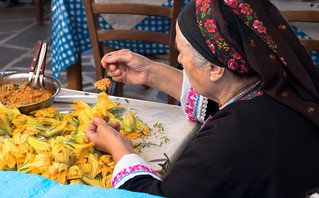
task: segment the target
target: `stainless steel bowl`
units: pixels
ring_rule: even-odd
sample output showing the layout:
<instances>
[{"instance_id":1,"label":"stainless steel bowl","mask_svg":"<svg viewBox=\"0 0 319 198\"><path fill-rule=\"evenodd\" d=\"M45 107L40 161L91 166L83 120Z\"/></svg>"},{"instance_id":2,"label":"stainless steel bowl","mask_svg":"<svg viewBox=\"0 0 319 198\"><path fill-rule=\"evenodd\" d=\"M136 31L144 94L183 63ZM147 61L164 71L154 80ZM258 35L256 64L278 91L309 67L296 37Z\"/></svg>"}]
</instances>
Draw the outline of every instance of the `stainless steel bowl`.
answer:
<instances>
[{"instance_id":1,"label":"stainless steel bowl","mask_svg":"<svg viewBox=\"0 0 319 198\"><path fill-rule=\"evenodd\" d=\"M49 107L54 101L54 97L60 92L61 88L61 84L58 80L53 77L48 75L44 75L44 88L53 94L49 99L36 103L25 105L21 105L19 109L21 113L28 114L29 112L43 108ZM29 73L24 73L19 72L15 73L11 73L0 75L0 86L4 84L9 84L7 83L13 82L19 85L21 85L28 81L29 75Z\"/></svg>"}]
</instances>

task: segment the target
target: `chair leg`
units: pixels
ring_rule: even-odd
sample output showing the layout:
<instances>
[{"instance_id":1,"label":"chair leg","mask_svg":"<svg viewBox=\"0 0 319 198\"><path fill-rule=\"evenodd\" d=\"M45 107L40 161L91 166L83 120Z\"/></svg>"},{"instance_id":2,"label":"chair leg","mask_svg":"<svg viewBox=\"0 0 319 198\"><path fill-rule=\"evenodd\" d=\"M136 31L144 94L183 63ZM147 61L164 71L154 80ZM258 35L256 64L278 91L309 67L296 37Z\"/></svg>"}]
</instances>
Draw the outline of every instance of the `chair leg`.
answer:
<instances>
[{"instance_id":1,"label":"chair leg","mask_svg":"<svg viewBox=\"0 0 319 198\"><path fill-rule=\"evenodd\" d=\"M36 20L39 25L43 25L43 1L41 0L35 0L35 6L36 16Z\"/></svg>"},{"instance_id":2,"label":"chair leg","mask_svg":"<svg viewBox=\"0 0 319 198\"><path fill-rule=\"evenodd\" d=\"M167 104L171 104L175 105L176 99L171 96L167 95Z\"/></svg>"},{"instance_id":3,"label":"chair leg","mask_svg":"<svg viewBox=\"0 0 319 198\"><path fill-rule=\"evenodd\" d=\"M123 88L124 84L122 83L117 83L118 85L118 96L122 97L123 95Z\"/></svg>"},{"instance_id":4,"label":"chair leg","mask_svg":"<svg viewBox=\"0 0 319 198\"><path fill-rule=\"evenodd\" d=\"M67 72L67 76L68 88L70 89L77 90L81 90L83 89L82 80L82 73L81 58L81 54L78 55L79 59L77 62L70 66L66 68Z\"/></svg>"}]
</instances>

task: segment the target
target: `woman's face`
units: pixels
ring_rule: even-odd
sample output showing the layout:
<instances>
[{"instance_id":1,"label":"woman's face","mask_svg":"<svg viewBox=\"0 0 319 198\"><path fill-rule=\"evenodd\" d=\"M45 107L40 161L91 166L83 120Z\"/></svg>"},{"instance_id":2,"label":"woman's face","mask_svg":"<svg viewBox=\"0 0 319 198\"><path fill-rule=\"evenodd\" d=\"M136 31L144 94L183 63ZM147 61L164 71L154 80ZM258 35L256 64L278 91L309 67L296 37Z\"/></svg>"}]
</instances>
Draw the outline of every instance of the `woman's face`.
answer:
<instances>
[{"instance_id":1,"label":"woman's face","mask_svg":"<svg viewBox=\"0 0 319 198\"><path fill-rule=\"evenodd\" d=\"M183 65L183 67L188 77L190 82L194 88L197 93L205 96L209 90L204 90L208 88L209 78L209 74L207 68L209 66L199 66L195 65L192 57L193 55L183 39L181 34L182 34L177 24L176 35L176 44L177 48L179 51L178 62Z\"/></svg>"}]
</instances>

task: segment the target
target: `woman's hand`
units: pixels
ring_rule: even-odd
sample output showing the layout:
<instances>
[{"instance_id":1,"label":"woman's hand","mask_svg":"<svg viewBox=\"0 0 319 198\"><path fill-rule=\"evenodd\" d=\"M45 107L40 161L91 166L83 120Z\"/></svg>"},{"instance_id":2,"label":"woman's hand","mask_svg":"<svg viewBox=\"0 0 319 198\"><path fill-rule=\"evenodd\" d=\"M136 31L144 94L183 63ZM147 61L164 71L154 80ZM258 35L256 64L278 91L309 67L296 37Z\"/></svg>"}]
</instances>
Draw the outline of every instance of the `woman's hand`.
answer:
<instances>
[{"instance_id":1,"label":"woman's hand","mask_svg":"<svg viewBox=\"0 0 319 198\"><path fill-rule=\"evenodd\" d=\"M109 53L104 56L101 61L102 66L107 69L108 73L107 73L114 81L118 81L127 84L148 84L150 79L149 78L149 74L151 69L154 62L147 58L141 55L132 52L128 50L120 50L113 52Z\"/></svg>"},{"instance_id":2,"label":"woman's hand","mask_svg":"<svg viewBox=\"0 0 319 198\"><path fill-rule=\"evenodd\" d=\"M135 153L132 144L130 140L122 136L119 132L120 128L120 124L116 122L109 125L107 125L108 117L104 120L103 119L95 116L89 125L86 131L86 137L88 138L89 142L95 142L95 146L94 147L98 150L100 150L111 154L115 163L116 163L126 154Z\"/></svg>"},{"instance_id":3,"label":"woman's hand","mask_svg":"<svg viewBox=\"0 0 319 198\"><path fill-rule=\"evenodd\" d=\"M183 75L182 71L175 68L167 65L163 63L153 61L141 55L132 52L128 50L121 50L109 53L104 56L101 61L102 66L107 69L108 73L107 74L115 81L122 82L126 84L133 84L137 85L140 84L147 85L151 87L155 88L172 96L178 100L180 99L182 89Z\"/></svg>"}]
</instances>

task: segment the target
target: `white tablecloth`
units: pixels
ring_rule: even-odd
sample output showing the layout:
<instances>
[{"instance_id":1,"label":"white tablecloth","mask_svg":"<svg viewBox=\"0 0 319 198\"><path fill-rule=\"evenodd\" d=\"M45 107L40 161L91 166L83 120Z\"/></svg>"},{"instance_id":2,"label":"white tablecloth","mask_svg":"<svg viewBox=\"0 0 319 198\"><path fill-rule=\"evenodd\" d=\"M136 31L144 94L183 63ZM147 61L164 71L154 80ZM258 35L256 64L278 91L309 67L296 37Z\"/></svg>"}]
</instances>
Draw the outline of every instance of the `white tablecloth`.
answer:
<instances>
[{"instance_id":1,"label":"white tablecloth","mask_svg":"<svg viewBox=\"0 0 319 198\"><path fill-rule=\"evenodd\" d=\"M142 20L146 18L146 16L139 15L119 14L102 14L102 16L106 21L109 24L115 29L131 29L141 22ZM135 1L129 0L95 0L95 2L108 2L127 3L132 3L132 2L136 3L140 3L156 5L162 5L168 1L169 0L133 0Z\"/></svg>"}]
</instances>

